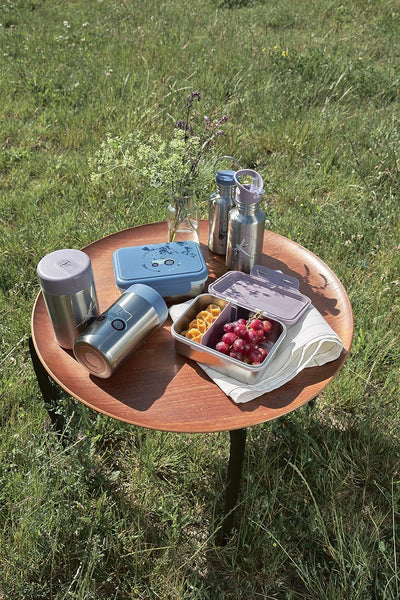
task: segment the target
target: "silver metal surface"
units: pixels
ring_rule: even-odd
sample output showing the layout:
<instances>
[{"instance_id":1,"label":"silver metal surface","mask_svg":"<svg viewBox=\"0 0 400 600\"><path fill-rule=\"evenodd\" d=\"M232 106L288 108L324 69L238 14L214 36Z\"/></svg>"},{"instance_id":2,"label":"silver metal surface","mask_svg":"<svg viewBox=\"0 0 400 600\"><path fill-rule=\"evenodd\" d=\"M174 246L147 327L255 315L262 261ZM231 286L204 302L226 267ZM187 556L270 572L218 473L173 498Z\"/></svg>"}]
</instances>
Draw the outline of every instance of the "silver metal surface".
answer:
<instances>
[{"instance_id":1,"label":"silver metal surface","mask_svg":"<svg viewBox=\"0 0 400 600\"><path fill-rule=\"evenodd\" d=\"M236 206L230 211L229 216L227 240L226 263L228 270L234 270L249 273L254 265L260 263L262 253L265 222L265 214L261 209L258 203L251 204L237 202Z\"/></svg>"},{"instance_id":2,"label":"silver metal surface","mask_svg":"<svg viewBox=\"0 0 400 600\"><path fill-rule=\"evenodd\" d=\"M98 314L98 306L94 282L87 288L70 295L53 295L43 291L43 295L52 324L57 342L61 347L72 350L75 339L85 328Z\"/></svg>"},{"instance_id":3,"label":"silver metal surface","mask_svg":"<svg viewBox=\"0 0 400 600\"><path fill-rule=\"evenodd\" d=\"M74 353L78 361L91 373L101 378L108 378L121 364L140 344L151 331L160 324L158 313L150 303L139 295L132 293L124 293L110 308L101 315L75 340Z\"/></svg>"},{"instance_id":4,"label":"silver metal surface","mask_svg":"<svg viewBox=\"0 0 400 600\"><path fill-rule=\"evenodd\" d=\"M225 186L217 185L217 191L211 194L209 204L209 231L208 246L211 251L216 254L222 255L226 255L228 225L229 211L233 208L234 204L235 186Z\"/></svg>"}]
</instances>

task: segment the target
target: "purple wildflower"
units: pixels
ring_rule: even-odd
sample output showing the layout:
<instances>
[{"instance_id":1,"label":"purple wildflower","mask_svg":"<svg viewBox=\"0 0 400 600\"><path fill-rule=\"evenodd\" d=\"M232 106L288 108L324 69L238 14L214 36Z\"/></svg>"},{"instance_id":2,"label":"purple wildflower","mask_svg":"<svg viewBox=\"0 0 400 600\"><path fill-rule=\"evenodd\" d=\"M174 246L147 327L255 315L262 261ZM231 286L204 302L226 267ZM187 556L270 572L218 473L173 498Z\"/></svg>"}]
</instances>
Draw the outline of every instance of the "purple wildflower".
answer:
<instances>
[{"instance_id":1,"label":"purple wildflower","mask_svg":"<svg viewBox=\"0 0 400 600\"><path fill-rule=\"evenodd\" d=\"M193 135L193 131L192 126L185 121L181 119L177 121L175 125L175 129L179 129L184 131L185 133L185 135L188 131L190 135Z\"/></svg>"},{"instance_id":2,"label":"purple wildflower","mask_svg":"<svg viewBox=\"0 0 400 600\"><path fill-rule=\"evenodd\" d=\"M199 102L201 98L200 93L199 91L193 91L188 97L188 103L192 103L196 97Z\"/></svg>"}]
</instances>

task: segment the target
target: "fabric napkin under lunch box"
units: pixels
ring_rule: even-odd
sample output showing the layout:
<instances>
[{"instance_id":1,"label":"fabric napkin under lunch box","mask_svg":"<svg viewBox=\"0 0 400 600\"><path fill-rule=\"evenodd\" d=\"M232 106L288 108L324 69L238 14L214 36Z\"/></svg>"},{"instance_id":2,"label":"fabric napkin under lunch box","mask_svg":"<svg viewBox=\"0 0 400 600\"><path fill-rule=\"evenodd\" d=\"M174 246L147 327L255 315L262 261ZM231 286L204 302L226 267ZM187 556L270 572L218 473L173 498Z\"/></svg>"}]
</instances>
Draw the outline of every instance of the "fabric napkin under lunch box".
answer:
<instances>
[{"instance_id":1,"label":"fabric napkin under lunch box","mask_svg":"<svg viewBox=\"0 0 400 600\"><path fill-rule=\"evenodd\" d=\"M197 363L220 388L224 393L237 403L244 403L252 400L283 385L295 377L299 372L308 367L320 366L338 358L342 351L343 345L339 337L316 308L312 304L295 324L287 327L286 335L270 362L264 378L255 384L246 384L223 375L205 364ZM171 306L169 310L173 322L179 317L192 301Z\"/></svg>"}]
</instances>

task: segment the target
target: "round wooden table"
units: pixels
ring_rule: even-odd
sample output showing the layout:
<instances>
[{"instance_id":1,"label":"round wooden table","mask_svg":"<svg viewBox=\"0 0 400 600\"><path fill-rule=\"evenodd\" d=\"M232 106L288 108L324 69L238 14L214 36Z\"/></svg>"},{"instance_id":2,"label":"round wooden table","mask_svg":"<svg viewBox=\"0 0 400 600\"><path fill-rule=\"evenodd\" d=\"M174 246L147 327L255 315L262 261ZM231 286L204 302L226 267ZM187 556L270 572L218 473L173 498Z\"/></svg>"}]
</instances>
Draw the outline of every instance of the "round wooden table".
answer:
<instances>
[{"instance_id":1,"label":"round wooden table","mask_svg":"<svg viewBox=\"0 0 400 600\"><path fill-rule=\"evenodd\" d=\"M197 364L177 354L170 331L171 323L170 319L160 328L152 333L145 342L111 378L104 380L91 376L75 359L72 353L59 347L55 340L42 294L38 295L32 314L32 350L36 373L41 365L58 385L76 399L101 413L137 426L174 432L204 432L231 431L231 464L227 479L237 481L229 495L235 500L245 441L244 432L246 427L274 419L300 407L315 397L332 381L343 365L351 345L353 333L352 309L347 294L340 281L328 266L314 254L298 244L276 233L265 231L262 264L298 278L300 291L311 298L313 304L341 338L345 349L338 359L323 366L305 369L289 383L246 404L235 404L212 382ZM104 311L120 294L115 283L112 264L112 253L119 247L165 242L167 233L166 223L162 222L131 228L111 235L94 242L83 249L89 256L92 262L100 311ZM226 270L224 257L213 255L207 248L208 221L200 221L201 248L209 270L209 283L222 275Z\"/></svg>"}]
</instances>

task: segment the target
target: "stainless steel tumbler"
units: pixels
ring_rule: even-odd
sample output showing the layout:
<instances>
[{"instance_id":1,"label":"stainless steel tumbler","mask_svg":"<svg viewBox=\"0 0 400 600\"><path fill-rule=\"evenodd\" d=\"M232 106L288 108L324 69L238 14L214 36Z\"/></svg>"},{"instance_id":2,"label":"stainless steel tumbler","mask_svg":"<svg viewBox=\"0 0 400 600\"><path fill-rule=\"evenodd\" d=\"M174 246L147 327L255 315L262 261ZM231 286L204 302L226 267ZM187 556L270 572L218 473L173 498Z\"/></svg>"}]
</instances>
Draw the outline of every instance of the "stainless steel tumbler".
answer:
<instances>
[{"instance_id":1,"label":"stainless steel tumbler","mask_svg":"<svg viewBox=\"0 0 400 600\"><path fill-rule=\"evenodd\" d=\"M140 344L151 331L164 323L168 315L167 305L162 297L155 289L143 284L132 284L120 298L95 320L76 338L74 346L74 353L76 358L89 373L101 378L109 378L123 362Z\"/></svg>"},{"instance_id":2,"label":"stainless steel tumbler","mask_svg":"<svg viewBox=\"0 0 400 600\"><path fill-rule=\"evenodd\" d=\"M82 251L74 249L61 249L53 252L42 258L37 267L37 272L40 282L44 298L54 331L55 337L59 345L67 349L72 349L76 337L98 314L98 305L91 262L89 256Z\"/></svg>"}]
</instances>

